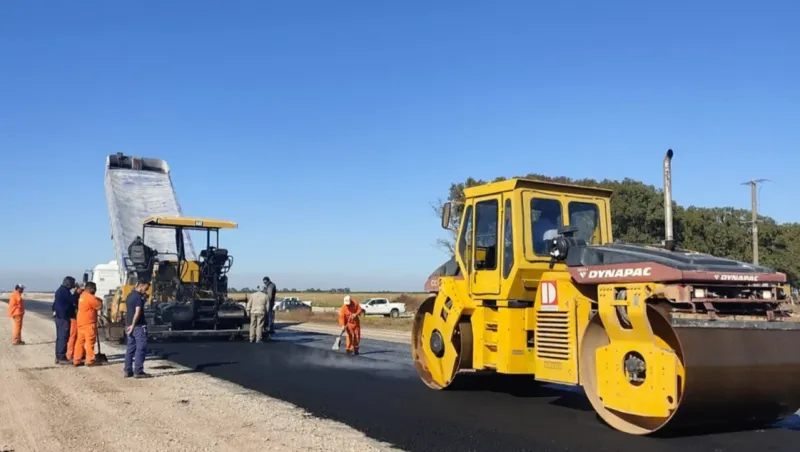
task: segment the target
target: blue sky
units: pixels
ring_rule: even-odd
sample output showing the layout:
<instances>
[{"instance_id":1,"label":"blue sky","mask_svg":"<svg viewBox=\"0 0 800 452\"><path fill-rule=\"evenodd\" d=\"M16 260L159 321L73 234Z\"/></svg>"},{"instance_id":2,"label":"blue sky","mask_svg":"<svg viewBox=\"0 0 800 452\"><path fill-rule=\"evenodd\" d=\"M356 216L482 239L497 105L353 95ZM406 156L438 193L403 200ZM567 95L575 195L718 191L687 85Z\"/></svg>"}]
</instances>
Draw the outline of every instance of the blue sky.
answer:
<instances>
[{"instance_id":1,"label":"blue sky","mask_svg":"<svg viewBox=\"0 0 800 452\"><path fill-rule=\"evenodd\" d=\"M421 290L425 277L447 257L433 245L442 232L428 204L446 195L449 184L470 176L488 178L534 172L575 177L637 178L660 186L660 162L667 147L674 148L674 198L682 204L749 206L749 191L740 182L764 176L774 181L761 189L761 211L781 221L800 221L800 209L796 210L800 99L800 8L790 2L659 2L284 1L174 2L5 1L0 16L0 147L6 196L0 199L5 256L0 265L0 289L22 279L31 287L55 287L63 277L113 258L103 184L105 156L116 152L167 159L185 214L235 219L241 226L223 237L236 259L231 278L234 285L254 285L267 273L281 286L348 286L355 289Z\"/></svg>"}]
</instances>

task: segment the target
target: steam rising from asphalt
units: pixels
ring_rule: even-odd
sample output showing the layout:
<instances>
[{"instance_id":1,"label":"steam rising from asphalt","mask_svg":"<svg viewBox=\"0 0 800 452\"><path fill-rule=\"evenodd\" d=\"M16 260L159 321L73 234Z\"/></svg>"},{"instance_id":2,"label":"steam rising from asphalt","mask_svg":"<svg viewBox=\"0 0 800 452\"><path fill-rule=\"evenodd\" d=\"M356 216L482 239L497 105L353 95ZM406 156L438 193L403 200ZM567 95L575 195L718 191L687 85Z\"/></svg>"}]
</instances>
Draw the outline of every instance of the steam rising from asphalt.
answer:
<instances>
[{"instance_id":1,"label":"steam rising from asphalt","mask_svg":"<svg viewBox=\"0 0 800 452\"><path fill-rule=\"evenodd\" d=\"M372 372L386 376L396 378L406 378L413 369L407 364L402 363L368 358L364 355L358 356L345 356L343 351L337 352L331 351L326 352L307 354L294 355L288 362L289 365L297 367L319 367L355 371L363 371Z\"/></svg>"},{"instance_id":2,"label":"steam rising from asphalt","mask_svg":"<svg viewBox=\"0 0 800 452\"><path fill-rule=\"evenodd\" d=\"M345 345L343 340L339 351L330 350L336 336L324 335L320 336L299 334L279 339L280 342L295 343L299 345L312 345L308 342L316 343L312 346L302 347L303 353L293 353L286 359L285 364L294 367L310 367L320 369L332 369L350 371L366 372L384 377L399 378L406 378L413 374L413 367L410 357L410 353L406 356L392 347L385 349L378 349L370 346L370 340L362 341L361 355L357 356L346 355L344 350ZM372 354L386 359L374 358ZM397 357L400 353L404 357Z\"/></svg>"}]
</instances>

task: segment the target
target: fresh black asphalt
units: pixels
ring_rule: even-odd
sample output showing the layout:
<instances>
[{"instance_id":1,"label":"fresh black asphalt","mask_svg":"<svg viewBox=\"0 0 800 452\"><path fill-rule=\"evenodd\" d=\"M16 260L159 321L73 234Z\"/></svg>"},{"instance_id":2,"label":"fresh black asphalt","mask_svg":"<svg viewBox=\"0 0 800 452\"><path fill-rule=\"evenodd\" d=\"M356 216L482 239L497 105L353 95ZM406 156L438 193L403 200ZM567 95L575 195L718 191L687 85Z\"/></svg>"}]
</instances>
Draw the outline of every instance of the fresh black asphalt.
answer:
<instances>
[{"instance_id":1,"label":"fresh black asphalt","mask_svg":"<svg viewBox=\"0 0 800 452\"><path fill-rule=\"evenodd\" d=\"M783 424L780 428L665 438L637 437L613 431L598 420L581 391L537 384L526 378L495 378L464 376L455 390L434 391L423 385L413 370L408 345L363 339L361 357L352 357L330 349L334 339L331 335L283 330L278 331L274 342L258 344L240 341L204 340L155 342L150 351L170 361L301 407L316 416L341 422L363 432L370 437L410 451L676 451L732 452L737 451L797 451L800 446L800 422L795 418ZM50 304L26 300L26 309L48 314Z\"/></svg>"}]
</instances>

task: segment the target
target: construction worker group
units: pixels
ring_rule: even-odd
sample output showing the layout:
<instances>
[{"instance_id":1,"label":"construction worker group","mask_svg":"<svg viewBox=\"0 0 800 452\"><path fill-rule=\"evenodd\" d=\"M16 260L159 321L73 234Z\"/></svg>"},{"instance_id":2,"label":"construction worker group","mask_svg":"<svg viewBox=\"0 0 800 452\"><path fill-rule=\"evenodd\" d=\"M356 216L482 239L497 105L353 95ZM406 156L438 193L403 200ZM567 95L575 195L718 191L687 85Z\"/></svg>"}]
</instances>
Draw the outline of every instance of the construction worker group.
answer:
<instances>
[{"instance_id":1,"label":"construction worker group","mask_svg":"<svg viewBox=\"0 0 800 452\"><path fill-rule=\"evenodd\" d=\"M56 292L52 312L56 328L56 364L67 364L71 362L76 366L83 364L94 366L94 347L97 336L97 313L101 307L101 301L95 296L96 286L94 282L88 282L82 287L78 287L73 277L66 277ZM22 339L22 328L25 311L23 296L25 285L17 284L9 297L8 314L13 320L12 345L19 345L26 344Z\"/></svg>"},{"instance_id":2,"label":"construction worker group","mask_svg":"<svg viewBox=\"0 0 800 452\"><path fill-rule=\"evenodd\" d=\"M102 307L102 301L95 295L97 288L95 282L87 281L81 286L76 284L75 278L67 275L56 292L52 306L52 316L56 326L55 363L60 365L71 364L75 366L94 366L98 364L95 353L95 345L98 341L98 314ZM139 281L126 299L127 313L127 326L126 331L127 345L124 364L124 377L145 378L151 376L144 372L143 366L147 350L147 327L144 314L145 297L149 289L149 282ZM268 338L274 334L274 309L276 286L268 277L264 277L259 291L248 297L246 311L251 320L250 329L250 342L262 342L262 331L266 329ZM347 294L338 313L338 324L342 329L340 336L346 334L346 354L358 355L361 337L360 318L365 312L356 300ZM25 312L23 296L25 286L17 283L8 300L8 316L13 320L12 345L23 345L22 334L23 319Z\"/></svg>"},{"instance_id":3,"label":"construction worker group","mask_svg":"<svg viewBox=\"0 0 800 452\"><path fill-rule=\"evenodd\" d=\"M267 276L262 279L263 285L259 286L258 290L247 297L246 312L250 319L249 339L251 343L262 342L262 333L266 326L268 340L274 333L274 306L276 290L275 284ZM342 329L339 336L346 334L346 354L351 355L359 355L359 349L361 336L360 317L364 315L364 311L358 302L349 295L343 297L343 304L338 311L338 324Z\"/></svg>"},{"instance_id":4,"label":"construction worker group","mask_svg":"<svg viewBox=\"0 0 800 452\"><path fill-rule=\"evenodd\" d=\"M56 332L55 351L55 363L60 365L87 366L91 367L99 364L96 359L95 346L98 342L98 314L102 308L102 302L96 295L97 288L95 282L87 281L81 286L77 285L74 277L66 276L55 293L52 309ZM126 333L128 347L125 354L124 377L144 378L149 377L143 370L147 346L146 322L144 316L144 296L149 290L149 282L139 282L127 298L128 314ZM22 338L22 328L25 311L23 296L25 285L17 284L9 297L8 315L13 321L12 345L24 345Z\"/></svg>"},{"instance_id":5,"label":"construction worker group","mask_svg":"<svg viewBox=\"0 0 800 452\"><path fill-rule=\"evenodd\" d=\"M98 313L102 306L101 300L95 296L96 286L94 282L86 282L82 287L77 285L73 277L64 277L62 284L56 291L52 308L52 314L56 328L56 343L55 348L56 364L67 364L92 366L96 365L94 348L97 340L97 323Z\"/></svg>"}]
</instances>

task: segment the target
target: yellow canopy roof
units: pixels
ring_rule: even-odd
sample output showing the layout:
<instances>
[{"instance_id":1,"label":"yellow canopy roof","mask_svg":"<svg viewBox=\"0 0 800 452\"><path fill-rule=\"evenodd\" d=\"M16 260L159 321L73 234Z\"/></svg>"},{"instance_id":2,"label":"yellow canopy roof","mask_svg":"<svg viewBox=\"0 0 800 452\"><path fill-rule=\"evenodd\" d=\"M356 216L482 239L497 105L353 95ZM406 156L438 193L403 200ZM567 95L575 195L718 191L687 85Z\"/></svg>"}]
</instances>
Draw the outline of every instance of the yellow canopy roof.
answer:
<instances>
[{"instance_id":1,"label":"yellow canopy roof","mask_svg":"<svg viewBox=\"0 0 800 452\"><path fill-rule=\"evenodd\" d=\"M203 218L187 217L183 217L153 216L143 221L143 226L161 226L182 227L190 229L227 229L238 228L238 223L225 220Z\"/></svg>"}]
</instances>

